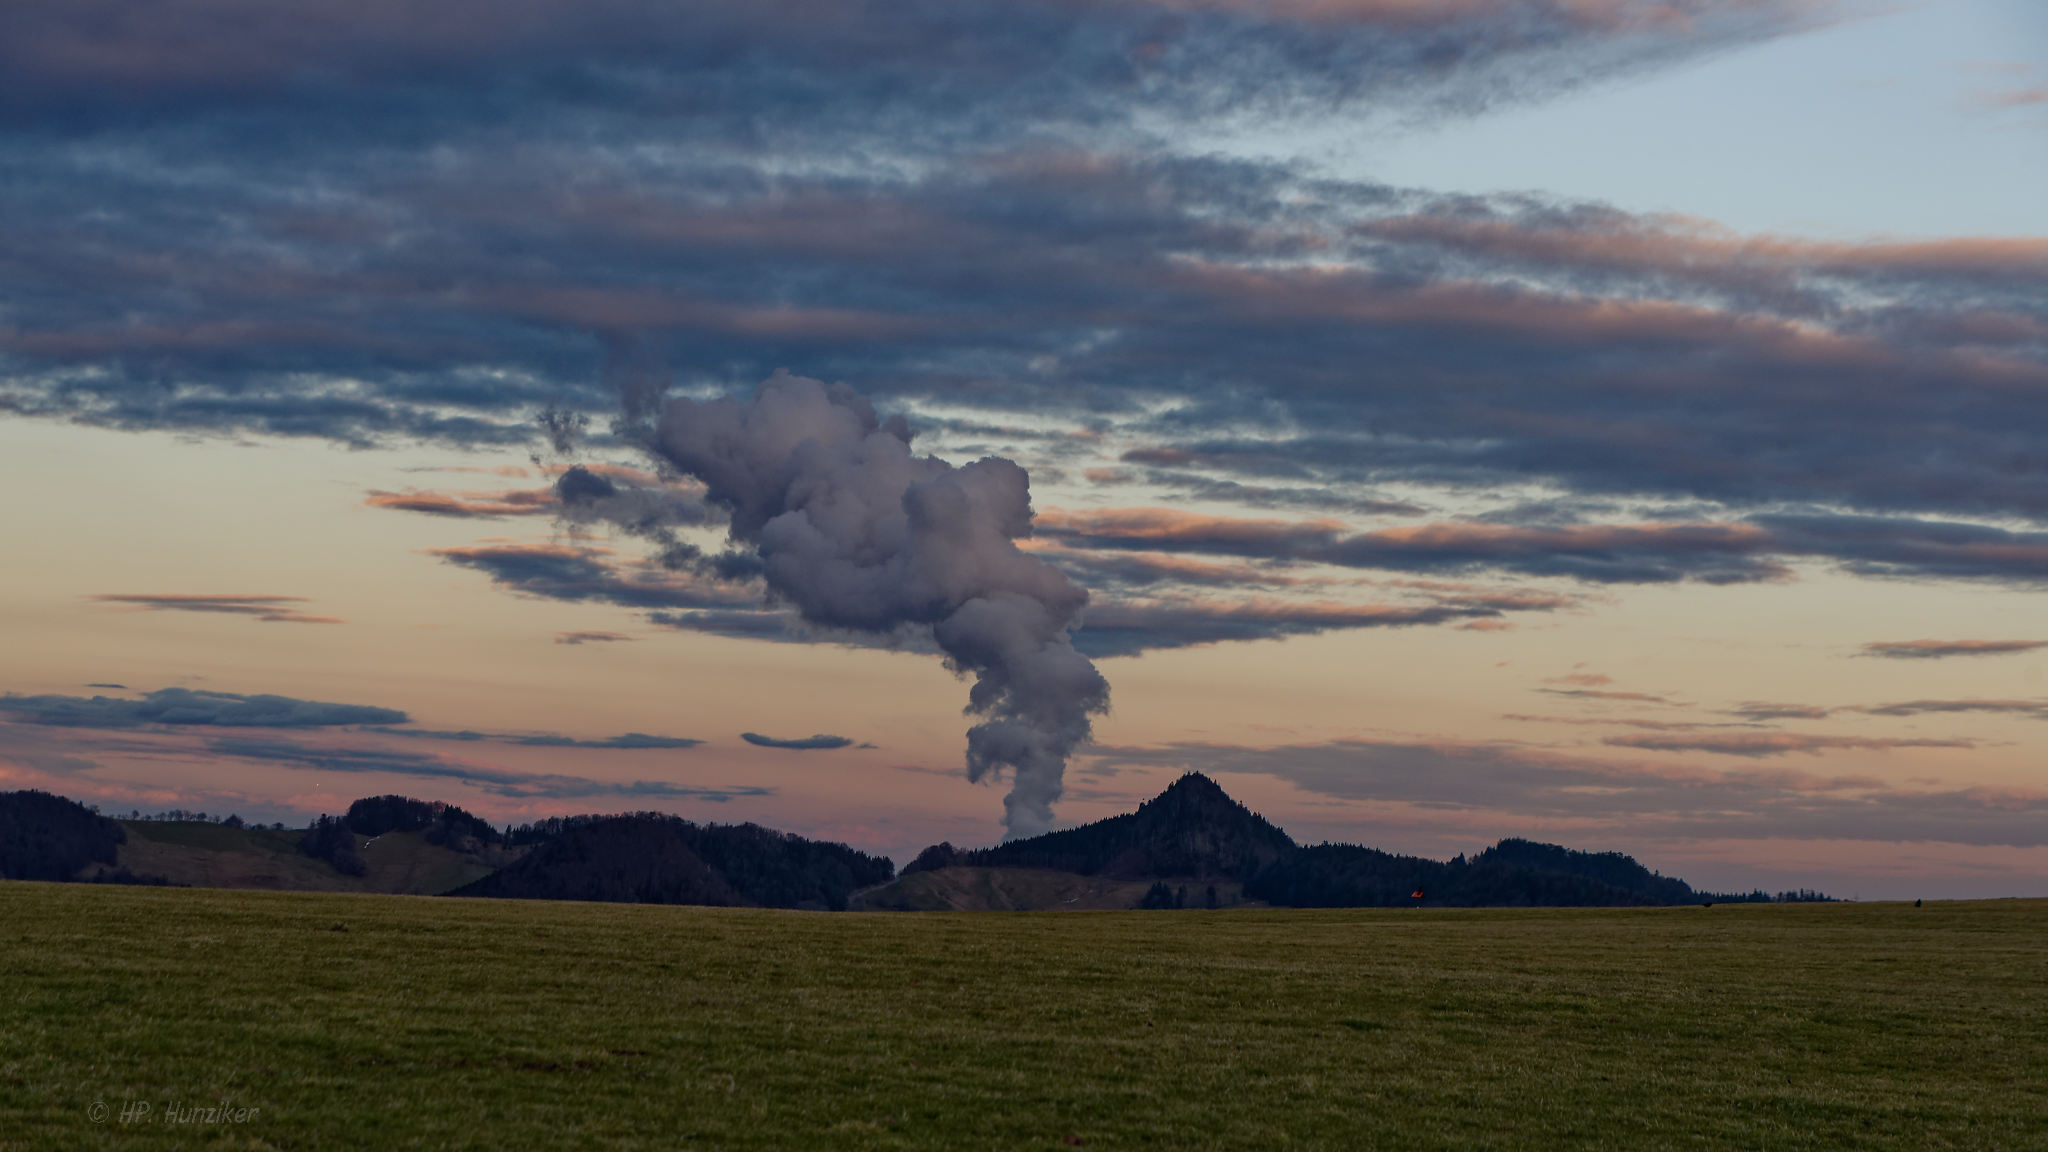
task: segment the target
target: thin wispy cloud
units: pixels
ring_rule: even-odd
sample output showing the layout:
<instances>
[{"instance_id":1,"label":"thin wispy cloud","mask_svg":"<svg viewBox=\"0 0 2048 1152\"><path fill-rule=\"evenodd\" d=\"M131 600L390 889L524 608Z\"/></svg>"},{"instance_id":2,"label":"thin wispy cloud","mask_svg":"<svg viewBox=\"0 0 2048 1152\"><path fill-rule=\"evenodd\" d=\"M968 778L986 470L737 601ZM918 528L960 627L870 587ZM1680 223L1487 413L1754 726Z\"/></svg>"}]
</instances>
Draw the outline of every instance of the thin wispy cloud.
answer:
<instances>
[{"instance_id":1,"label":"thin wispy cloud","mask_svg":"<svg viewBox=\"0 0 2048 1152\"><path fill-rule=\"evenodd\" d=\"M722 802L736 798L774 796L774 788L762 786L696 786L656 780L614 781L565 774L523 773L461 762L433 755L347 745L315 745L291 741L237 737L209 740L205 746L210 753L293 769L348 774L380 773L466 784L496 795L516 799L590 799L627 797L649 799L689 799Z\"/></svg>"},{"instance_id":2,"label":"thin wispy cloud","mask_svg":"<svg viewBox=\"0 0 2048 1152\"><path fill-rule=\"evenodd\" d=\"M1901 738L1870 736L1770 732L1760 733L1635 735L1607 737L1604 741L1607 745L1666 752L1693 751L1749 758L1775 757L1791 754L1816 754L1843 750L1880 751L1919 748L1966 749L1976 747L1977 741L1963 739Z\"/></svg>"},{"instance_id":3,"label":"thin wispy cloud","mask_svg":"<svg viewBox=\"0 0 2048 1152\"><path fill-rule=\"evenodd\" d=\"M556 632L554 636L554 643L562 645L575 646L586 644L599 644L633 642L639 638L624 633L602 630L576 630Z\"/></svg>"},{"instance_id":4,"label":"thin wispy cloud","mask_svg":"<svg viewBox=\"0 0 2048 1152\"><path fill-rule=\"evenodd\" d=\"M831 750L849 747L855 743L852 739L838 735L821 734L800 738L776 738L752 732L741 733L742 740L755 746L791 750Z\"/></svg>"},{"instance_id":5,"label":"thin wispy cloud","mask_svg":"<svg viewBox=\"0 0 2048 1152\"><path fill-rule=\"evenodd\" d=\"M269 594L240 595L186 594L98 594L87 597L95 602L149 611L164 611L245 616L264 622L310 624L333 624L346 623L342 618L304 613L294 606L311 602L307 597Z\"/></svg>"},{"instance_id":6,"label":"thin wispy cloud","mask_svg":"<svg viewBox=\"0 0 2048 1152\"><path fill-rule=\"evenodd\" d=\"M156 690L136 699L103 696L83 697L52 695L0 695L0 715L15 721L55 727L92 728L131 728L144 725L289 728L404 724L410 719L404 711L382 707L303 700L279 695L250 695L175 687Z\"/></svg>"},{"instance_id":7,"label":"thin wispy cloud","mask_svg":"<svg viewBox=\"0 0 2048 1152\"><path fill-rule=\"evenodd\" d=\"M1937 659L1955 657L2004 655L2048 648L2048 641L2022 640L1920 640L1865 643L1862 647L1860 655L1896 659Z\"/></svg>"},{"instance_id":8,"label":"thin wispy cloud","mask_svg":"<svg viewBox=\"0 0 2048 1152\"><path fill-rule=\"evenodd\" d=\"M404 738L475 743L496 743L514 746L600 750L677 750L693 748L704 743L700 739L632 733L593 739L571 737L556 733L500 733L469 730L439 730L408 728L376 727L368 730L379 734Z\"/></svg>"}]
</instances>

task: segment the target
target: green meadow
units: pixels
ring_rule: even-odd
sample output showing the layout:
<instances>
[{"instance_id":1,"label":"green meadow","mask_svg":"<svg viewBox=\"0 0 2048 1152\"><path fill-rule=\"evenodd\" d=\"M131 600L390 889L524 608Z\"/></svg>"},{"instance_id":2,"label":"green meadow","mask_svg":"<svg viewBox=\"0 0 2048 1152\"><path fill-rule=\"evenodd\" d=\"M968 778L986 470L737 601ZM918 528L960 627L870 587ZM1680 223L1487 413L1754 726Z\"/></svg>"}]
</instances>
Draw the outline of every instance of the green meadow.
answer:
<instances>
[{"instance_id":1,"label":"green meadow","mask_svg":"<svg viewBox=\"0 0 2048 1152\"><path fill-rule=\"evenodd\" d=\"M2048 901L1638 909L845 914L0 882L0 1149L250 1148L815 1149L2048 1148Z\"/></svg>"}]
</instances>

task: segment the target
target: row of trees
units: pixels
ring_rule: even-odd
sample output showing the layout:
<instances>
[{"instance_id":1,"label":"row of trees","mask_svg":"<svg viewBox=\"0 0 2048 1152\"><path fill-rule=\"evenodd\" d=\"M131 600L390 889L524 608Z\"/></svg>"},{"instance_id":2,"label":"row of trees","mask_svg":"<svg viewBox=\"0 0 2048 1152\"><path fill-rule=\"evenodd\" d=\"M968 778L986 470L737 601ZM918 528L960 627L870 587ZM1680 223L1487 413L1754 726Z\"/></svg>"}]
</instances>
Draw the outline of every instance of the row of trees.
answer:
<instances>
[{"instance_id":1,"label":"row of trees","mask_svg":"<svg viewBox=\"0 0 2048 1152\"><path fill-rule=\"evenodd\" d=\"M126 816L116 818L139 822L187 822L212 823L232 828L250 827L282 830L286 827L281 821L266 825L260 823L248 824L235 814L211 815L207 812L181 809L170 809L149 814L134 809ZM98 811L96 805L93 810Z\"/></svg>"},{"instance_id":2,"label":"row of trees","mask_svg":"<svg viewBox=\"0 0 2048 1152\"><path fill-rule=\"evenodd\" d=\"M1170 887L1162 881L1153 883L1141 900L1138 908L1146 910L1165 910L1184 909L1190 906L1187 885ZM1207 885L1200 899L1200 907L1213 910L1221 907L1219 892L1215 885Z\"/></svg>"},{"instance_id":3,"label":"row of trees","mask_svg":"<svg viewBox=\"0 0 2048 1152\"><path fill-rule=\"evenodd\" d=\"M359 852L355 834L344 819L321 814L313 823L299 841L299 850L304 854L327 862L344 875L359 876L366 874L367 866Z\"/></svg>"}]
</instances>

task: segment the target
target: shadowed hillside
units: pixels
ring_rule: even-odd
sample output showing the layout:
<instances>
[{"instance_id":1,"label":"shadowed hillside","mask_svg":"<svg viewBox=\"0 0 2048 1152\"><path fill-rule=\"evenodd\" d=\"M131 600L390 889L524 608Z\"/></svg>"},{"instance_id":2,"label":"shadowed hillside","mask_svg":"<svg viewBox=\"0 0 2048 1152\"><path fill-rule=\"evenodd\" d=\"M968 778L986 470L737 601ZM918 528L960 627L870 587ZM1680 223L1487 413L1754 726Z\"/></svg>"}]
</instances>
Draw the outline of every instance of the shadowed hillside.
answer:
<instances>
[{"instance_id":1,"label":"shadowed hillside","mask_svg":"<svg viewBox=\"0 0 2048 1152\"><path fill-rule=\"evenodd\" d=\"M556 831L511 867L448 894L459 896L681 904L742 905L843 910L856 889L887 882L895 872L889 860L863 854L843 845L813 841L753 825L699 825L662 813L639 814L561 821Z\"/></svg>"},{"instance_id":2,"label":"shadowed hillside","mask_svg":"<svg viewBox=\"0 0 2048 1152\"><path fill-rule=\"evenodd\" d=\"M1298 847L1285 833L1228 796L1211 778L1192 772L1131 814L975 851L939 844L920 853L895 883L861 894L861 907L909 910L1229 907L1248 902L1301 907L1512 906L1619 906L1769 900L1762 892L1736 897L1696 892L1682 880L1661 876L1620 852L1590 853L1513 838L1468 858L1439 861L1344 844Z\"/></svg>"},{"instance_id":3,"label":"shadowed hillside","mask_svg":"<svg viewBox=\"0 0 2048 1152\"><path fill-rule=\"evenodd\" d=\"M74 801L39 791L0 792L0 878L68 881L94 865L113 866L126 835L118 822L102 817Z\"/></svg>"},{"instance_id":4,"label":"shadowed hillside","mask_svg":"<svg viewBox=\"0 0 2048 1152\"><path fill-rule=\"evenodd\" d=\"M1224 909L1254 904L1302 907L1525 906L1611 906L1827 900L1816 892L1705 894L1617 852L1593 853L1511 838L1474 855L1439 861L1347 844L1300 845L1203 775L1190 772L1132 813L983 849L928 848L897 876L889 859L751 824L700 824L662 813L553 817L502 831L455 806L391 795L360 799L341 817L322 816L307 829L244 827L238 819L107 820L73 801L37 792L0 793L0 877L223 887L460 895L473 897L844 910Z\"/></svg>"},{"instance_id":5,"label":"shadowed hillside","mask_svg":"<svg viewBox=\"0 0 2048 1152\"><path fill-rule=\"evenodd\" d=\"M1035 868L1129 880L1171 877L1248 880L1296 849L1287 834L1228 796L1218 784L1200 773L1190 773L1129 814L981 850L958 851L945 844L928 850L904 870L906 874L941 867Z\"/></svg>"}]
</instances>

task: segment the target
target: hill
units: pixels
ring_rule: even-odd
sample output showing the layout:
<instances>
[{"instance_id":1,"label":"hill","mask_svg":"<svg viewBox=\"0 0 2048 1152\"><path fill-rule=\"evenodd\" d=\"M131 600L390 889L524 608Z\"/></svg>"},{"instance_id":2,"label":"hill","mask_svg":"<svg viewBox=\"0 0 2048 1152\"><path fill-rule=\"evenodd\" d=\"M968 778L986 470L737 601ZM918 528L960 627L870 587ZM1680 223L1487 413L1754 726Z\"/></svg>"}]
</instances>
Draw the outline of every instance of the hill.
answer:
<instances>
[{"instance_id":1,"label":"hill","mask_svg":"<svg viewBox=\"0 0 2048 1152\"><path fill-rule=\"evenodd\" d=\"M1762 893L1734 897L1697 892L1680 879L1661 876L1620 852L1589 853L1522 839L1507 839L1473 856L1440 861L1347 844L1296 845L1285 833L1229 796L1214 780L1192 772L1131 813L977 851L938 844L920 854L894 883L861 895L860 907L909 910L1048 909L1067 907L1207 907L1212 887L1218 908L1250 903L1303 907L1508 906L1609 906L1662 905L1765 899Z\"/></svg>"},{"instance_id":2,"label":"hill","mask_svg":"<svg viewBox=\"0 0 2048 1152\"><path fill-rule=\"evenodd\" d=\"M660 813L637 814L571 821L509 867L456 890L449 895L522 899L563 899L667 904L736 905L844 910L856 889L886 883L894 874L892 862L837 844L815 841L753 825L701 825Z\"/></svg>"},{"instance_id":3,"label":"hill","mask_svg":"<svg viewBox=\"0 0 2048 1152\"><path fill-rule=\"evenodd\" d=\"M1593 853L1511 838L1472 856L1439 861L1346 844L1300 845L1200 773L1189 773L1129 814L977 850L935 844L897 875L888 859L754 825L700 824L662 813L550 818L502 831L458 807L399 796L369 797L304 829L244 827L236 820L109 820L72 801L35 791L0 794L0 877L250 888L459 895L491 898L910 911L1150 908L1496 906L1625 906L1774 900L1762 892L1737 896L1703 893L1617 852ZM1777 900L1825 900L1804 890Z\"/></svg>"},{"instance_id":4,"label":"hill","mask_svg":"<svg viewBox=\"0 0 2048 1152\"><path fill-rule=\"evenodd\" d=\"M1296 845L1285 833L1232 798L1209 777L1190 772L1132 813L985 849L962 852L944 844L928 850L903 871L907 874L944 867L1029 868L1130 880L1170 878L1248 880L1292 853Z\"/></svg>"},{"instance_id":5,"label":"hill","mask_svg":"<svg viewBox=\"0 0 2048 1152\"><path fill-rule=\"evenodd\" d=\"M121 825L73 801L38 791L0 792L0 878L39 880L69 880L95 865L111 868L127 835Z\"/></svg>"}]
</instances>

